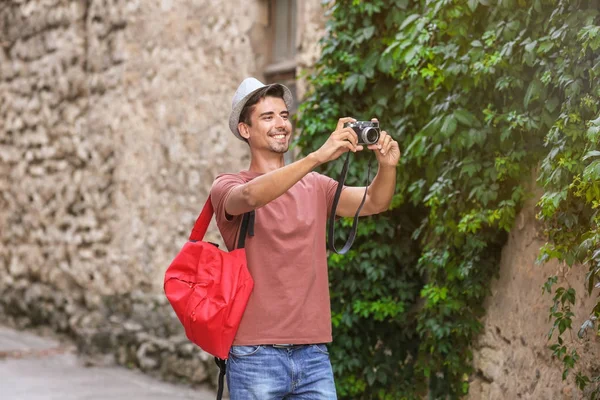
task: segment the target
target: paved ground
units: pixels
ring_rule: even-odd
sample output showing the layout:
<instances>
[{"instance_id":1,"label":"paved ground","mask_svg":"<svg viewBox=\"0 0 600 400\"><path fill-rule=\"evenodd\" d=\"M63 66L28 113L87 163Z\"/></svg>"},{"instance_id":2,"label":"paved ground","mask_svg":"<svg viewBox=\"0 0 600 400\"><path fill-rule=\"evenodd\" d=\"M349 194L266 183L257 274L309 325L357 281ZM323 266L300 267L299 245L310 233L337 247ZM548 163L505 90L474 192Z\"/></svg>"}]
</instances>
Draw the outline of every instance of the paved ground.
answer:
<instances>
[{"instance_id":1,"label":"paved ground","mask_svg":"<svg viewBox=\"0 0 600 400\"><path fill-rule=\"evenodd\" d=\"M0 325L0 399L5 400L155 400L211 400L217 398L213 392L205 390L193 390L187 387L168 384L153 379L139 372L116 366L108 367L86 367L76 354L73 346L62 344L56 339L18 331Z\"/></svg>"}]
</instances>

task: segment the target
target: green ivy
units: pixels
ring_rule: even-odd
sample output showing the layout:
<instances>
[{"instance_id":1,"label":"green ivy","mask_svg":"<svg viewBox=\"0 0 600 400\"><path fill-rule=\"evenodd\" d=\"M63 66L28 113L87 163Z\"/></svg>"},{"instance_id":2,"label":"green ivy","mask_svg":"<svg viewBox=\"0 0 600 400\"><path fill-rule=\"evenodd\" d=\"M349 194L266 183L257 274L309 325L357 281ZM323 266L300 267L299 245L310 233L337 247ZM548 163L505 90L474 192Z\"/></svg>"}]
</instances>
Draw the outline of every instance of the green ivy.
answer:
<instances>
[{"instance_id":1,"label":"green ivy","mask_svg":"<svg viewBox=\"0 0 600 400\"><path fill-rule=\"evenodd\" d=\"M539 41L554 46L553 58L542 62L536 60L535 64L540 81L556 99L552 103L560 112L544 139L548 151L541 164L538 181L544 188L544 194L539 202L538 218L544 222L548 242L541 250L539 257L540 262L556 259L570 268L588 268L584 285L591 296L600 285L600 231L599 227L600 187L600 163L598 147L600 136L600 35L600 16L598 2L590 2L587 7L575 8L578 4L567 7L564 3L548 21L548 36ZM573 371L576 385L583 390L592 382L591 399L600 398L600 377L591 378L577 368L576 363L580 356L563 334L571 329L575 315L572 308L576 302L576 290L561 279L567 286L560 286L554 290L553 304L550 308L550 319L553 325L548 335L549 339L556 337L551 347L554 356L563 362L563 381ZM596 301L595 306L579 330L577 338L582 339L587 335L600 335L597 319L600 315L600 301ZM551 294L553 285L559 282L559 276L551 276L543 290Z\"/></svg>"},{"instance_id":2,"label":"green ivy","mask_svg":"<svg viewBox=\"0 0 600 400\"><path fill-rule=\"evenodd\" d=\"M552 258L590 266L588 289L598 281L598 224L600 152L596 151L600 129L598 91L600 33L597 1L519 0L447 0L410 2L406 0L339 0L325 3L328 10L327 34L322 41L322 55L314 70L308 73L310 89L300 109L298 144L306 154L322 145L340 117L378 118L384 128L400 143L403 154L398 170L397 190L388 213L361 220L355 246L347 256L329 256L334 336L332 357L340 398L357 399L459 398L468 392L472 364L472 344L482 329L483 303L498 272L500 253L520 208L529 195L525 187L535 172L546 192L540 203L540 217L547 226L548 243L540 255L542 261ZM365 151L353 157L347 184L363 185L369 156ZM567 331L573 316L564 310L572 297L568 288L555 298L554 314L560 313L559 333ZM553 350L572 370L578 357L559 348ZM342 161L325 166L324 172L337 178ZM338 240L341 244L348 229L348 220L338 222ZM577 384L593 381L579 373ZM593 317L586 326L598 332Z\"/></svg>"}]
</instances>

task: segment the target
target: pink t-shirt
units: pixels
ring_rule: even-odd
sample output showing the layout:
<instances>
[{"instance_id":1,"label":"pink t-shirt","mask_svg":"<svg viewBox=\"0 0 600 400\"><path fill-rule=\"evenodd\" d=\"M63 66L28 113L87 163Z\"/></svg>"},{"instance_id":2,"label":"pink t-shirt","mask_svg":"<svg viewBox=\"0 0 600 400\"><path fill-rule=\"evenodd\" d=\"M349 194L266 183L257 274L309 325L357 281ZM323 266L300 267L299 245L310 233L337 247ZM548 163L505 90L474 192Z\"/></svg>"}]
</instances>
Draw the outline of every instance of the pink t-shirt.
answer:
<instances>
[{"instance_id":1,"label":"pink t-shirt","mask_svg":"<svg viewBox=\"0 0 600 400\"><path fill-rule=\"evenodd\" d=\"M331 319L326 250L326 230L327 218L337 186L337 181L312 171L281 196L255 211L254 237L246 237L246 251L249 270L254 280L255 285L233 344L238 345L331 343ZM226 199L232 189L261 175L250 171L243 171L238 174L224 174L217 177L211 189L211 197L219 230L228 249L234 248L242 216L235 216L231 221L226 218L225 207Z\"/></svg>"}]
</instances>

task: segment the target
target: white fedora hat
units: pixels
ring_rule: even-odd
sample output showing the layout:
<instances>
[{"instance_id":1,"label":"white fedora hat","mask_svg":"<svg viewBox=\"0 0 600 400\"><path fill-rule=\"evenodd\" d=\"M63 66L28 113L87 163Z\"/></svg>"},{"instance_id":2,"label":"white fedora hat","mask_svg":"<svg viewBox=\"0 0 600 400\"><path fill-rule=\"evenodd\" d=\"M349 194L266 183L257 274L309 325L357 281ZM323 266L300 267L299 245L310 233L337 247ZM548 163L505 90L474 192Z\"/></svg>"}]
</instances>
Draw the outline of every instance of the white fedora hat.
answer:
<instances>
[{"instance_id":1,"label":"white fedora hat","mask_svg":"<svg viewBox=\"0 0 600 400\"><path fill-rule=\"evenodd\" d=\"M293 105L293 98L290 90L285 86L281 84L274 84L266 85L255 78L251 77L245 79L244 79L237 89L232 100L232 110L229 119L229 125L230 129L235 136L241 140L246 140L239 134L238 126L241 112L249 98L258 90L265 87L280 86L283 90L283 99L289 111Z\"/></svg>"}]
</instances>

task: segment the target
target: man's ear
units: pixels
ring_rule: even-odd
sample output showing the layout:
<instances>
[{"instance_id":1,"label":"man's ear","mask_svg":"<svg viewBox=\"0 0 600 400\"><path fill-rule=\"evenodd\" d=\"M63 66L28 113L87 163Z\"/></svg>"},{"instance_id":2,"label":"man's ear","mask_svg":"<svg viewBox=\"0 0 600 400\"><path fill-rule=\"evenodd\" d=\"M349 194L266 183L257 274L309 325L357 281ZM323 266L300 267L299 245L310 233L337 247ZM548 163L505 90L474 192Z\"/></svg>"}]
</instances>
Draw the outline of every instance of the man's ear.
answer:
<instances>
[{"instance_id":1,"label":"man's ear","mask_svg":"<svg viewBox=\"0 0 600 400\"><path fill-rule=\"evenodd\" d=\"M241 136L247 140L248 140L250 135L249 132L248 127L244 122L240 122L238 125L238 130Z\"/></svg>"}]
</instances>

